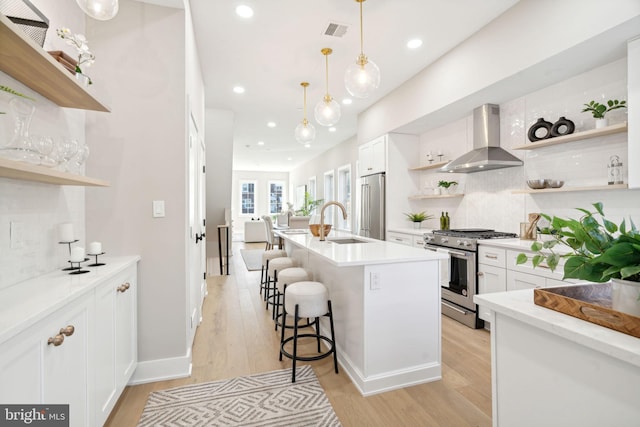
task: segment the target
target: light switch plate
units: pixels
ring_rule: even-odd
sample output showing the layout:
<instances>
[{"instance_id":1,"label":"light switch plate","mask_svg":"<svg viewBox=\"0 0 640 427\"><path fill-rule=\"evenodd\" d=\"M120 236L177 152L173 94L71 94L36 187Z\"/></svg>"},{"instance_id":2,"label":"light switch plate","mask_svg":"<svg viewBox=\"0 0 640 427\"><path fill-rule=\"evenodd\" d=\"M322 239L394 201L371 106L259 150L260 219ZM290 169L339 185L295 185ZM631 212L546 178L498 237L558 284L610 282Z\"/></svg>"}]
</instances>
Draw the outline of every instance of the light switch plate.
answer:
<instances>
[{"instance_id":1,"label":"light switch plate","mask_svg":"<svg viewBox=\"0 0 640 427\"><path fill-rule=\"evenodd\" d=\"M153 216L154 218L165 217L165 202L162 200L155 200L151 203L153 204Z\"/></svg>"}]
</instances>

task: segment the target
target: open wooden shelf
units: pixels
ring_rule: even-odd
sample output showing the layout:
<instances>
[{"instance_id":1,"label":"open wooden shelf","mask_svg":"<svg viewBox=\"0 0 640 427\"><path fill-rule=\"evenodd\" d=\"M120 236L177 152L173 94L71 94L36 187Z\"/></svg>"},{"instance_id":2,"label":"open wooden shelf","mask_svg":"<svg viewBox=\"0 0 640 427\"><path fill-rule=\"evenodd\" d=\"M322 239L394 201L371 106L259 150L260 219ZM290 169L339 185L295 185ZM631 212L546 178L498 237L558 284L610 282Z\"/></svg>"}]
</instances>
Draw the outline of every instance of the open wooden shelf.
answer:
<instances>
[{"instance_id":1,"label":"open wooden shelf","mask_svg":"<svg viewBox=\"0 0 640 427\"><path fill-rule=\"evenodd\" d=\"M106 181L56 170L36 165L11 160L0 157L0 177L60 185L92 186L103 187L108 187L110 184Z\"/></svg>"},{"instance_id":2,"label":"open wooden shelf","mask_svg":"<svg viewBox=\"0 0 640 427\"><path fill-rule=\"evenodd\" d=\"M603 128L590 130L552 138L542 140L522 145L512 147L511 150L531 150L546 147L587 139L624 132L626 132L628 128L627 122L623 122Z\"/></svg>"},{"instance_id":3,"label":"open wooden shelf","mask_svg":"<svg viewBox=\"0 0 640 427\"><path fill-rule=\"evenodd\" d=\"M0 13L0 70L16 79L61 107L108 112L110 110L90 94L76 81L75 77L6 17Z\"/></svg>"},{"instance_id":4,"label":"open wooden shelf","mask_svg":"<svg viewBox=\"0 0 640 427\"><path fill-rule=\"evenodd\" d=\"M413 168L409 168L409 171L419 171L432 169L439 168L449 163L451 161L442 161L438 162L432 163L431 164L423 166Z\"/></svg>"},{"instance_id":5,"label":"open wooden shelf","mask_svg":"<svg viewBox=\"0 0 640 427\"><path fill-rule=\"evenodd\" d=\"M434 194L428 195L417 195L411 196L410 195L409 200L431 199L452 198L459 198L464 196L464 194L459 193L461 194L444 194L438 195Z\"/></svg>"},{"instance_id":6,"label":"open wooden shelf","mask_svg":"<svg viewBox=\"0 0 640 427\"><path fill-rule=\"evenodd\" d=\"M616 184L612 185L593 186L577 187L566 187L556 188L534 189L528 189L516 190L512 191L512 194L527 194L550 193L568 192L591 191L616 190L625 189L629 188L627 184Z\"/></svg>"}]
</instances>

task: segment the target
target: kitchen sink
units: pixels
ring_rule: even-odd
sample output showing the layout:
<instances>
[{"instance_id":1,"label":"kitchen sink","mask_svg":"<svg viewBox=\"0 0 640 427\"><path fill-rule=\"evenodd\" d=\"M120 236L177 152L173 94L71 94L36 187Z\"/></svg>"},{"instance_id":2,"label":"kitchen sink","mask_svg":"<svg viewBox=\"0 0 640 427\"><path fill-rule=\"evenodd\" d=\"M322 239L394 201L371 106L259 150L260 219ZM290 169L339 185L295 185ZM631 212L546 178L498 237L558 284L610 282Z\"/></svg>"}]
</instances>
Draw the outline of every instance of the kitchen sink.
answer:
<instances>
[{"instance_id":1,"label":"kitchen sink","mask_svg":"<svg viewBox=\"0 0 640 427\"><path fill-rule=\"evenodd\" d=\"M370 243L368 242L369 241L352 238L331 238L325 240L338 244L349 244L366 243Z\"/></svg>"}]
</instances>

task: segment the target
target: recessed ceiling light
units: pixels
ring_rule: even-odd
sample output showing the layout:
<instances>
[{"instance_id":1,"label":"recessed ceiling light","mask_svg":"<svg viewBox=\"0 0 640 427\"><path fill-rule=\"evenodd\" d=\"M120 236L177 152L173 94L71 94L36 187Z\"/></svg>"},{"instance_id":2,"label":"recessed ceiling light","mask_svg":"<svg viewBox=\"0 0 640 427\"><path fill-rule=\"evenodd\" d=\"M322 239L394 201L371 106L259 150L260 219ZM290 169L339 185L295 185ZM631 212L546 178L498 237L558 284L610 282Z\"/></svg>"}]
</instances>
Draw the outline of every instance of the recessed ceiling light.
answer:
<instances>
[{"instance_id":1,"label":"recessed ceiling light","mask_svg":"<svg viewBox=\"0 0 640 427\"><path fill-rule=\"evenodd\" d=\"M290 161L293 159L290 157L288 157L287 160Z\"/></svg>"},{"instance_id":2,"label":"recessed ceiling light","mask_svg":"<svg viewBox=\"0 0 640 427\"><path fill-rule=\"evenodd\" d=\"M272 128L276 127L276 123L272 121L268 122L267 125L268 127Z\"/></svg>"},{"instance_id":3,"label":"recessed ceiling light","mask_svg":"<svg viewBox=\"0 0 640 427\"><path fill-rule=\"evenodd\" d=\"M245 92L245 88L241 86L236 86L233 88L233 92L237 94L241 94Z\"/></svg>"},{"instance_id":4,"label":"recessed ceiling light","mask_svg":"<svg viewBox=\"0 0 640 427\"><path fill-rule=\"evenodd\" d=\"M410 49L415 49L421 46L423 43L421 39L412 39L407 42L407 47Z\"/></svg>"},{"instance_id":5,"label":"recessed ceiling light","mask_svg":"<svg viewBox=\"0 0 640 427\"><path fill-rule=\"evenodd\" d=\"M306 148L310 148L311 146L311 144L309 143L307 143L303 146Z\"/></svg>"},{"instance_id":6,"label":"recessed ceiling light","mask_svg":"<svg viewBox=\"0 0 640 427\"><path fill-rule=\"evenodd\" d=\"M258 145L263 146L265 144L264 141L258 141L257 145L258 143Z\"/></svg>"},{"instance_id":7,"label":"recessed ceiling light","mask_svg":"<svg viewBox=\"0 0 640 427\"><path fill-rule=\"evenodd\" d=\"M335 127L331 127L327 130L329 130L329 132L335 132L336 130L336 128Z\"/></svg>"},{"instance_id":8,"label":"recessed ceiling light","mask_svg":"<svg viewBox=\"0 0 640 427\"><path fill-rule=\"evenodd\" d=\"M250 18L253 16L254 12L252 8L250 6L246 5L238 5L235 10L237 15L243 18Z\"/></svg>"},{"instance_id":9,"label":"recessed ceiling light","mask_svg":"<svg viewBox=\"0 0 640 427\"><path fill-rule=\"evenodd\" d=\"M353 103L352 99L348 98L346 98L342 100L342 104L347 105L349 105Z\"/></svg>"}]
</instances>

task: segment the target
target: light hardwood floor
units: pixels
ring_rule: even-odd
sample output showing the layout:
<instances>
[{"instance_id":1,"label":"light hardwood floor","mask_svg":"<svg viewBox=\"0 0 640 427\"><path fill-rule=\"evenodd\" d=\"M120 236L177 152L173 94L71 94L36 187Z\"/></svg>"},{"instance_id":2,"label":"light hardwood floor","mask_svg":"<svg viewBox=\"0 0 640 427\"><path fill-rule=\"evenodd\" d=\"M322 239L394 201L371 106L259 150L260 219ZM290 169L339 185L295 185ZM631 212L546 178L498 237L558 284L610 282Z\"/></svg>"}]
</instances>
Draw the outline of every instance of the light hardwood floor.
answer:
<instances>
[{"instance_id":1,"label":"light hardwood floor","mask_svg":"<svg viewBox=\"0 0 640 427\"><path fill-rule=\"evenodd\" d=\"M490 334L484 330L472 330L444 316L442 320L442 346L443 380L367 397L362 397L343 370L337 376L333 371L332 358L310 362L343 426L491 426ZM203 309L203 322L198 328L193 349L192 377L127 387L106 424L113 427L136 426L150 392L183 385L229 378L291 367L291 360L278 361L279 336L259 294L260 271L247 271L239 251L243 248L263 248L264 244L246 244L234 242L229 276L211 276L207 279L208 293Z\"/></svg>"}]
</instances>

